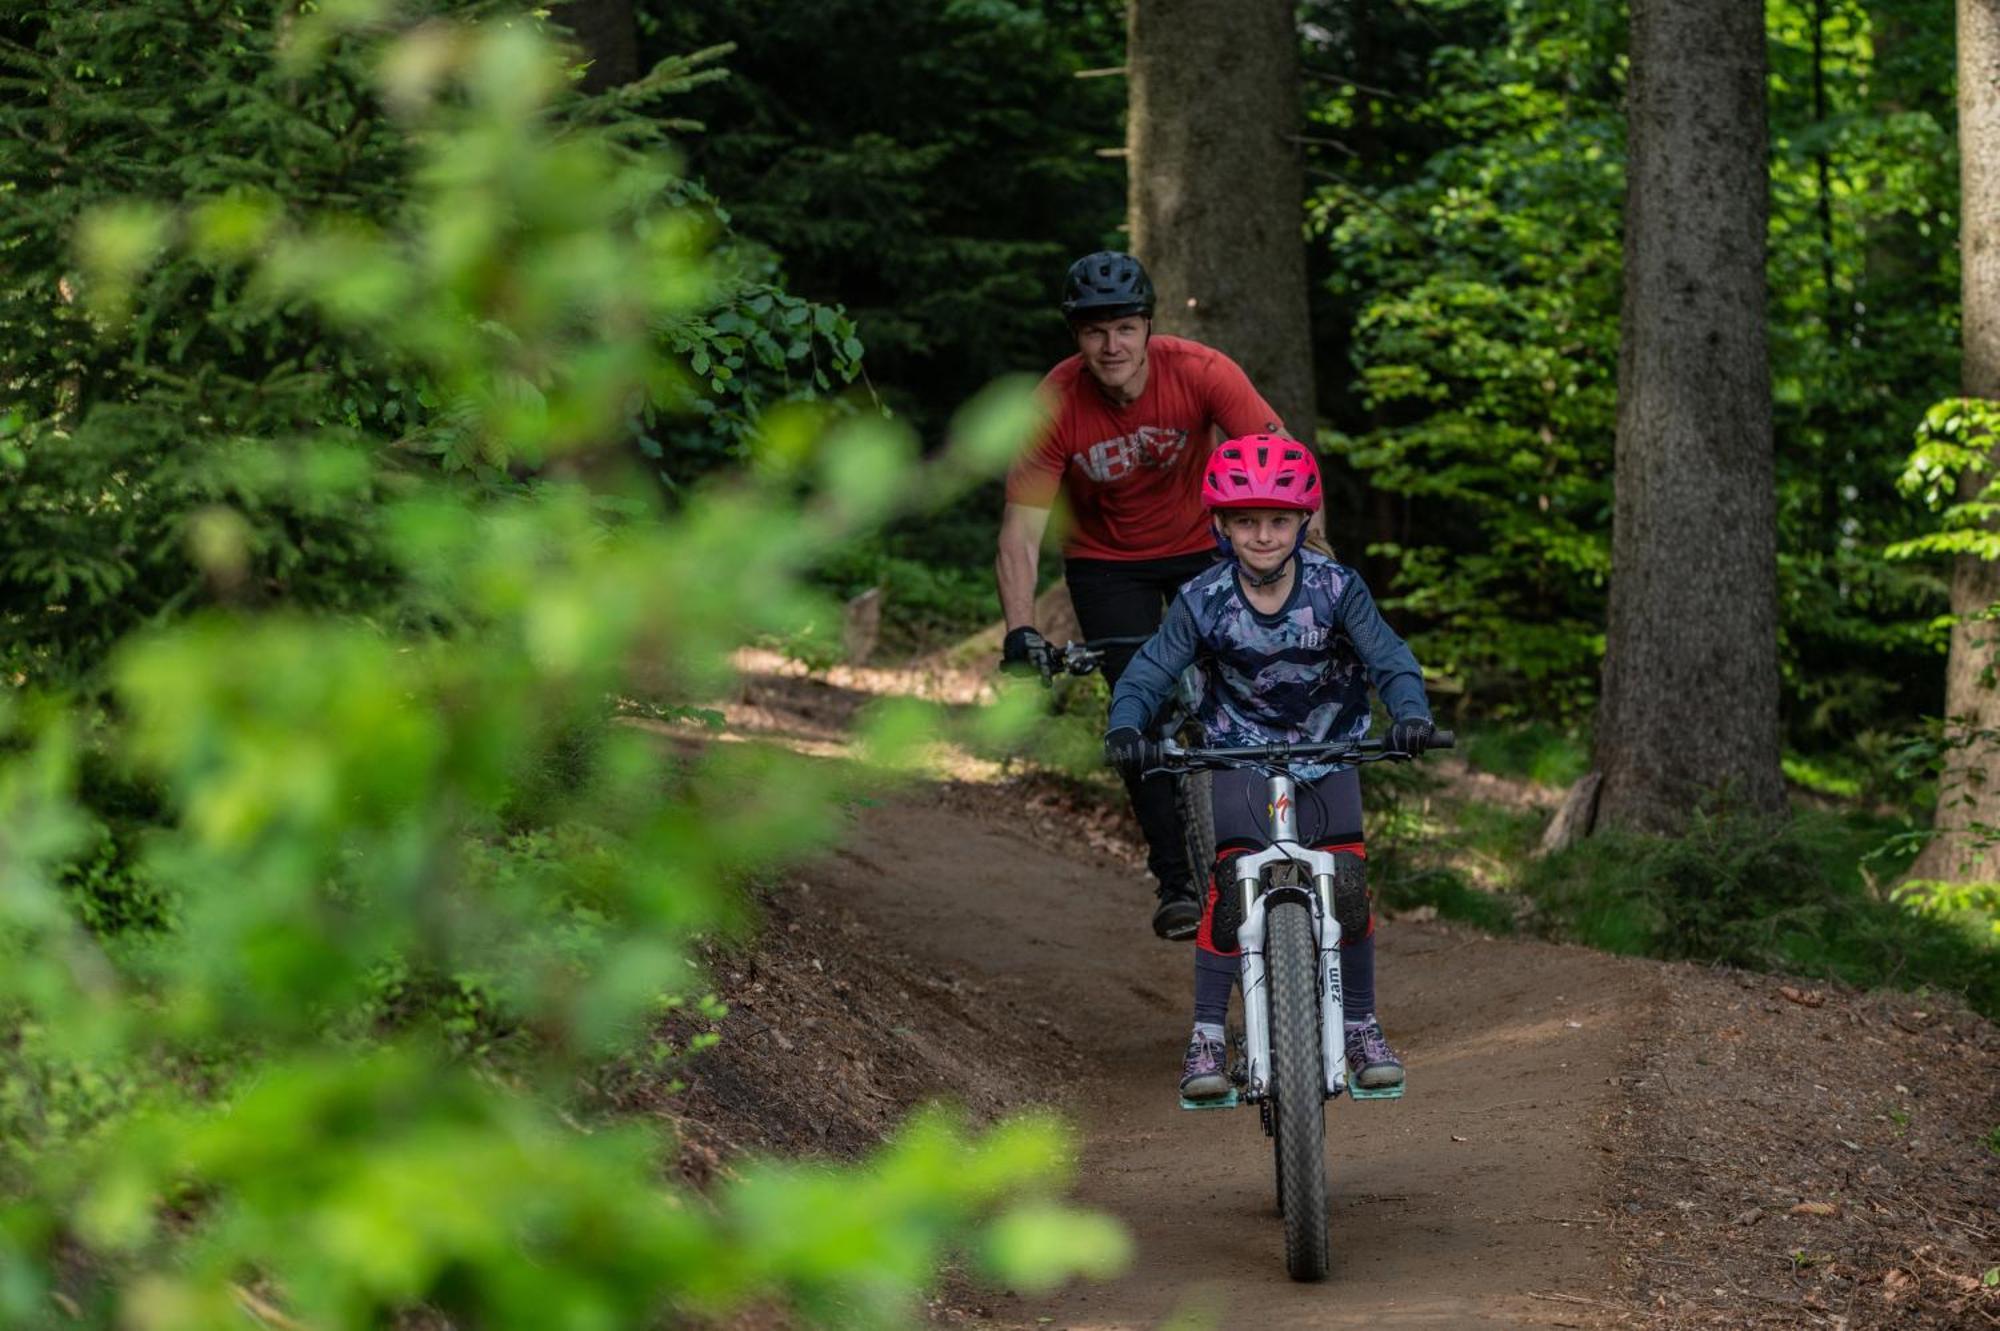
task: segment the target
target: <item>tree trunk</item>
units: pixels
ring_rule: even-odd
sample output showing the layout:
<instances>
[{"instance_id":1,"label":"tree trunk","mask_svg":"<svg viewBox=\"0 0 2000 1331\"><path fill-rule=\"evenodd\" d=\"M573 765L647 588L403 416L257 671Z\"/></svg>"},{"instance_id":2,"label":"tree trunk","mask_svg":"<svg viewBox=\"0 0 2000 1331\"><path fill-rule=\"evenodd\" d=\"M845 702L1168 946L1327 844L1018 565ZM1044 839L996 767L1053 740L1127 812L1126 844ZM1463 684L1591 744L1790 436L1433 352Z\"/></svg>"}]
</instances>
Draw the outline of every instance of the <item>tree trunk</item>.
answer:
<instances>
[{"instance_id":1,"label":"tree trunk","mask_svg":"<svg viewBox=\"0 0 2000 1331\"><path fill-rule=\"evenodd\" d=\"M1948 735L1963 742L1949 751L1940 783L1935 837L1912 868L1912 876L1964 882L2000 880L2000 773L1993 770L2000 752L1992 734L2000 728L2000 693L1994 676L2000 671L2000 622L1987 613L2000 599L2000 564L1964 554L1955 560L1951 589L1952 629L1947 667L1945 711ZM2000 0L1959 0L1957 8L1958 109L1961 166L1962 390L1969 397L2000 398ZM1966 475L1963 491L1983 489L1991 475Z\"/></svg>"},{"instance_id":2,"label":"tree trunk","mask_svg":"<svg viewBox=\"0 0 2000 1331\"><path fill-rule=\"evenodd\" d=\"M1130 0L1128 12L1128 208L1133 252L1146 264L1159 292L1156 330L1195 338L1237 359L1295 437L1311 440L1316 430L1303 239L1303 179L1296 137L1299 131L1298 41L1291 0L1249 0L1223 7L1206 0Z\"/></svg>"},{"instance_id":3,"label":"tree trunk","mask_svg":"<svg viewBox=\"0 0 2000 1331\"><path fill-rule=\"evenodd\" d=\"M551 11L555 21L573 33L591 62L581 83L584 91L594 93L631 82L638 77L638 39L633 0L569 0Z\"/></svg>"},{"instance_id":4,"label":"tree trunk","mask_svg":"<svg viewBox=\"0 0 2000 1331\"><path fill-rule=\"evenodd\" d=\"M1679 831L1703 798L1724 792L1729 806L1775 815L1786 807L1779 761L1775 493L1765 270L1767 192L1764 6L1744 0L1634 0L1631 9L1631 76L1628 97L1629 151L1611 590L1602 706L1597 726L1598 822L1664 833Z\"/></svg>"}]
</instances>

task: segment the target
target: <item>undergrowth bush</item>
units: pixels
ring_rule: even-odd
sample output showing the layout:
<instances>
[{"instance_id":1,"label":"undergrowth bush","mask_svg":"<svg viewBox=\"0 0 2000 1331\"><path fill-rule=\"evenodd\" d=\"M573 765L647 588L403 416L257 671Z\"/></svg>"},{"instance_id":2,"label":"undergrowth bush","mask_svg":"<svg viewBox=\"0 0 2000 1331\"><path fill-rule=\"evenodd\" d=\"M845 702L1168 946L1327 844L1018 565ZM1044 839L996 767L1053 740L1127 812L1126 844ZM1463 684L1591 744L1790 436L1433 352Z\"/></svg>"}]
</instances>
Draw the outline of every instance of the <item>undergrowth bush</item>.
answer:
<instances>
[{"instance_id":1,"label":"undergrowth bush","mask_svg":"<svg viewBox=\"0 0 2000 1331\"><path fill-rule=\"evenodd\" d=\"M1976 1009L2000 1020L2000 896L1981 886L1939 893L1928 885L1884 890L1914 852L1914 843L1888 839L1892 821L1864 811L1805 811L1782 823L1710 808L1698 815L1683 838L1664 839L1605 829L1545 859L1537 853L1546 813L1445 796L1421 764L1377 764L1367 769L1364 789L1370 824L1370 879L1379 899L1394 911L1424 908L1495 933L1527 931L1625 954L1791 973L1869 987L1934 988L1960 994Z\"/></svg>"},{"instance_id":2,"label":"undergrowth bush","mask_svg":"<svg viewBox=\"0 0 2000 1331\"><path fill-rule=\"evenodd\" d=\"M1870 820L1809 811L1779 825L1753 816L1709 811L1698 816L1682 839L1658 839L1605 830L1564 851L1523 867L1515 888L1532 903L1534 925L1545 932L1622 953L1776 970L1864 986L1933 987L1960 993L1980 1012L2000 1018L2000 951L1967 918L1926 916L1874 891L1858 866L1881 832Z\"/></svg>"},{"instance_id":3,"label":"undergrowth bush","mask_svg":"<svg viewBox=\"0 0 2000 1331\"><path fill-rule=\"evenodd\" d=\"M995 521L1003 500L996 487L986 484L933 511L909 515L830 553L816 571L816 579L840 596L850 597L877 586L883 591L880 654L891 657L946 648L999 620L1000 610L993 574ZM1060 560L1044 560L1041 585L1046 586L1060 573Z\"/></svg>"},{"instance_id":4,"label":"undergrowth bush","mask_svg":"<svg viewBox=\"0 0 2000 1331\"><path fill-rule=\"evenodd\" d=\"M1379 905L1396 912L1426 909L1495 933L1512 932L1516 922L1518 899L1494 888L1503 884L1477 882L1469 866L1478 858L1496 853L1495 841L1504 842L1511 834L1509 827L1477 828L1474 823L1490 806L1439 802L1437 775L1419 762L1377 762L1362 767L1362 795L1368 830L1368 878Z\"/></svg>"},{"instance_id":5,"label":"undergrowth bush","mask_svg":"<svg viewBox=\"0 0 2000 1331\"><path fill-rule=\"evenodd\" d=\"M1509 723L1484 721L1473 726L1465 736L1463 746L1467 763L1478 770L1529 780L1545 786L1567 787L1583 776L1589 768L1589 738L1572 729L1544 722Z\"/></svg>"}]
</instances>

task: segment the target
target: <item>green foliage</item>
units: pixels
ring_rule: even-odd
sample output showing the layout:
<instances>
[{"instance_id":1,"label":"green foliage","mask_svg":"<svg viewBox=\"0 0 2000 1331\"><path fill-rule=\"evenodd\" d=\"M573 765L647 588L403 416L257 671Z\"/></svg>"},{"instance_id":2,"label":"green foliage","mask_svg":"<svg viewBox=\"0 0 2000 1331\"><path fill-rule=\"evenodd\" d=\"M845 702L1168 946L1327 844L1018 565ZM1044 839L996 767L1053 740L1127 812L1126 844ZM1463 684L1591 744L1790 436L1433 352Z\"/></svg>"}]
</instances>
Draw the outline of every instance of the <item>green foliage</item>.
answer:
<instances>
[{"instance_id":1,"label":"green foliage","mask_svg":"<svg viewBox=\"0 0 2000 1331\"><path fill-rule=\"evenodd\" d=\"M1604 832L1524 869L1518 887L1534 904L1536 925L1555 934L1618 952L1785 971L1864 985L1932 986L1957 992L1988 1016L2000 1011L2000 965L1984 919L1921 913L1876 895L1860 872L1865 853L1883 834L1879 822L1814 812L1777 827L1755 817L1712 811L1698 817L1685 838L1670 841Z\"/></svg>"},{"instance_id":2,"label":"green foliage","mask_svg":"<svg viewBox=\"0 0 2000 1331\"><path fill-rule=\"evenodd\" d=\"M818 579L841 597L851 597L874 587L882 588L883 653L916 651L956 642L998 620L999 607L992 569L995 512L1000 501L989 487L979 487L937 513L913 515L829 554L819 569Z\"/></svg>"},{"instance_id":3,"label":"green foliage","mask_svg":"<svg viewBox=\"0 0 2000 1331\"><path fill-rule=\"evenodd\" d=\"M1455 920L1496 935L1512 933L1517 928L1518 898L1478 888L1462 872L1446 866L1412 867L1399 857L1370 857L1388 861L1381 864L1371 863L1371 881L1382 904L1397 912L1429 908L1442 918Z\"/></svg>"},{"instance_id":4,"label":"green foliage","mask_svg":"<svg viewBox=\"0 0 2000 1331\"><path fill-rule=\"evenodd\" d=\"M2000 882L1972 882L1960 883L1910 878L1897 884L1891 895L1899 903L1925 917L1977 926L1982 924L1996 942L2000 942Z\"/></svg>"},{"instance_id":5,"label":"green foliage","mask_svg":"<svg viewBox=\"0 0 2000 1331\"><path fill-rule=\"evenodd\" d=\"M634 429L640 454L656 462L658 477L675 493L717 466L745 463L755 452L763 415L783 405L810 402L854 382L862 371L862 346L853 320L837 306L817 304L788 293L779 283L778 258L763 246L738 242L721 268L714 304L698 316L669 320L656 330L684 358L692 386L644 409Z\"/></svg>"},{"instance_id":6,"label":"green foliage","mask_svg":"<svg viewBox=\"0 0 2000 1331\"><path fill-rule=\"evenodd\" d=\"M1122 64L1124 7L1109 0L973 0L893 5L845 0L802 6L771 0L680 0L639 6L648 52L730 42L733 77L687 99L691 114L729 131L701 137L691 147L691 169L728 201L741 227L776 247L794 289L852 309L876 389L928 438L973 389L999 375L1047 365L1069 352L1054 305L1062 272L1074 256L1115 241L1124 203L1123 171L1096 151L1122 142L1124 82L1119 78L1075 79L1075 71Z\"/></svg>"},{"instance_id":7,"label":"green foliage","mask_svg":"<svg viewBox=\"0 0 2000 1331\"><path fill-rule=\"evenodd\" d=\"M1331 312L1350 321L1355 401L1336 403L1333 445L1378 489L1407 499L1407 518L1377 532L1376 556L1395 562L1392 603L1422 622L1416 646L1428 665L1461 682L1474 709L1546 719L1581 714L1595 693L1608 562L1624 187L1623 8L1530 0L1451 0L1451 32L1390 16L1344 19L1319 6L1329 37L1308 59L1356 62L1314 105L1313 120L1358 158L1316 149L1312 230L1329 242ZM1828 749L1863 731L1899 731L1936 702L1942 582L1928 569L1882 561L1879 550L1909 532L1893 440L1955 379L1957 258L1949 6L1941 0L1774 2L1767 7L1771 69L1771 330L1778 465L1782 656L1788 735L1800 749Z\"/></svg>"},{"instance_id":8,"label":"green foliage","mask_svg":"<svg viewBox=\"0 0 2000 1331\"><path fill-rule=\"evenodd\" d=\"M1917 497L1938 517L1936 529L1890 545L1884 553L1892 560L1966 558L1987 561L2000 560L2000 477L1990 476L2000 441L2000 404L1981 399L1951 398L1933 405L1917 428L1915 445L1898 484L1905 493ZM1938 747L1975 748L1990 756L2000 747L2000 733L1948 717ZM2000 623L2000 603L1974 613L1989 624ZM1972 829L1976 837L2000 836L2000 829ZM1991 688L1996 682L1989 668L1985 682Z\"/></svg>"},{"instance_id":9,"label":"green foliage","mask_svg":"<svg viewBox=\"0 0 2000 1331\"><path fill-rule=\"evenodd\" d=\"M607 224L628 227L648 202L680 203L673 229L635 252L654 263L702 236L708 272L679 268L700 300L653 309L654 330L681 362L584 418L547 401L548 369L513 358L503 382L484 384L469 367L514 316L551 321L616 314L606 289L647 274L606 272L608 237L578 237L570 254L481 275L463 270L491 228L491 184L437 159L410 133L409 116L434 95L434 72L455 57L451 27L427 29L384 81L352 43L297 39L280 62L277 28L260 7L210 0L161 0L123 7L27 6L7 18L0 71L17 95L0 100L0 149L12 187L0 215L0 336L10 348L0 403L0 460L14 541L0 563L0 669L44 681L95 684L108 647L127 631L207 605L270 603L378 615L397 614L398 580L375 517L403 479L438 467L500 492L546 462L546 445L583 439L647 459L671 488L750 453L762 409L839 388L858 376L861 349L846 315L785 293L768 249L732 233L711 197L672 173L649 102L700 85L700 59L672 57L633 86L587 100L535 77L467 151L505 154L533 118L514 114L553 94L564 128L589 128L601 148L587 175L522 196L537 227L609 187L611 162L631 195ZM453 282L494 321L482 329L462 316L386 329L380 314ZM396 266L349 266L387 227L410 239ZM473 19L510 12L493 4L419 3L409 16L448 10ZM496 86L529 73L498 60L479 76ZM570 365L565 373L616 377L631 367ZM221 568L203 552L220 541L234 563ZM482 395L512 395L505 421ZM414 193L415 172L431 173L431 194ZM308 225L287 213L301 204L318 210Z\"/></svg>"},{"instance_id":10,"label":"green foliage","mask_svg":"<svg viewBox=\"0 0 2000 1331\"><path fill-rule=\"evenodd\" d=\"M1508 39L1486 47L1446 47L1434 55L1427 99L1407 114L1443 145L1413 173L1398 173L1355 208L1353 188L1339 181L1322 189L1308 212L1339 257L1335 293L1357 306L1353 353L1371 428L1331 440L1380 489L1425 500L1425 536L1378 550L1398 563L1396 605L1428 623L1419 645L1428 665L1463 682L1472 703L1493 710L1577 710L1592 696L1608 563L1609 465L1614 419L1624 126L1615 99L1623 75L1614 43L1622 31L1589 11L1511 4ZM1359 117L1355 99L1341 95L1322 118L1343 130ZM1449 545L1428 534L1457 528L1478 536L1466 545Z\"/></svg>"},{"instance_id":11,"label":"green foliage","mask_svg":"<svg viewBox=\"0 0 2000 1331\"><path fill-rule=\"evenodd\" d=\"M1369 823L1369 881L1378 901L1393 911L1428 909L1493 933L1513 933L1523 909L1521 899L1511 891L1516 867L1526 859L1539 837L1541 818L1534 810L1509 810L1496 805L1441 800L1436 775L1422 763L1375 763L1362 770Z\"/></svg>"},{"instance_id":12,"label":"green foliage","mask_svg":"<svg viewBox=\"0 0 2000 1331\"><path fill-rule=\"evenodd\" d=\"M1897 484L1907 494L1920 498L1927 508L1939 514L1943 532L1890 547L1890 558L1904 558L1924 554L1972 554L1987 560L2000 558L2000 548L1981 538L2000 509L1994 502L1994 481L1979 482L1982 475L1992 469L1993 450L2000 444L2000 406L1983 399L1953 397L1932 405L1917 426L1915 444Z\"/></svg>"},{"instance_id":13,"label":"green foliage","mask_svg":"<svg viewBox=\"0 0 2000 1331\"><path fill-rule=\"evenodd\" d=\"M1934 801L1937 747L1921 730L1894 736L1875 730L1851 736L1843 749L1808 755L1788 752L1781 759L1786 780L1799 788L1871 810L1887 806L1907 808L1929 807Z\"/></svg>"},{"instance_id":14,"label":"green foliage","mask_svg":"<svg viewBox=\"0 0 2000 1331\"><path fill-rule=\"evenodd\" d=\"M1770 7L1772 182L1770 324L1778 465L1781 634L1790 741L1803 750L1825 749L1869 730L1900 731L1937 704L1942 683L1932 622L1944 603L1944 584L1927 569L1883 561L1880 547L1908 532L1911 517L1895 486L1902 451L1893 446L1932 401L1956 385L1958 356L1957 167L1951 8L1940 0L1865 5L1851 0L1822 6L1789 0ZM1814 26L1822 38L1815 79Z\"/></svg>"},{"instance_id":15,"label":"green foliage","mask_svg":"<svg viewBox=\"0 0 2000 1331\"><path fill-rule=\"evenodd\" d=\"M999 618L999 609L991 569L962 563L935 562L900 552L905 544L889 534L877 534L831 554L820 568L820 577L841 595L850 597L875 587L883 591L884 653L907 652L965 637Z\"/></svg>"},{"instance_id":16,"label":"green foliage","mask_svg":"<svg viewBox=\"0 0 2000 1331\"><path fill-rule=\"evenodd\" d=\"M1547 858L1537 852L1546 813L1442 796L1421 769L1375 766L1367 776L1371 826L1370 879L1381 901L1395 910L1423 908L1498 934L1522 929L1621 953L1809 975L1861 985L1952 990L1989 1017L2000 1010L2000 898L1990 885L1906 884L1885 895L1878 886L1904 871L1924 835L1891 838L1891 821L1865 812L1802 812L1783 825L1729 811L1723 800L1697 817L1687 836L1673 841L1605 830Z\"/></svg>"},{"instance_id":17,"label":"green foliage","mask_svg":"<svg viewBox=\"0 0 2000 1331\"><path fill-rule=\"evenodd\" d=\"M1466 735L1462 744L1468 764L1479 770L1529 780L1541 785L1566 788L1584 775L1589 765L1588 737L1542 722L1515 724L1481 724Z\"/></svg>"},{"instance_id":18,"label":"green foliage","mask_svg":"<svg viewBox=\"0 0 2000 1331\"><path fill-rule=\"evenodd\" d=\"M410 146L382 187L398 204L365 224L311 191L166 196L92 215L77 278L114 348L145 318L161 275L191 270L267 310L304 343L342 347L358 382L407 376L451 405L395 438L372 421L257 416L214 427L234 475L282 479L305 501L367 497L366 540L395 614L337 613L303 599L217 594L217 607L118 635L102 668L104 708L18 687L0 703L0 1300L9 1326L49 1322L58 1292L71 1324L202 1331L260 1309L324 1328L382 1326L417 1314L494 1327L627 1327L779 1297L813 1321L876 1326L904 1317L945 1252L973 1250L996 1279L1029 1287L1122 1261L1118 1232L1053 1201L1070 1163L1061 1132L1041 1121L973 1133L939 1117L918 1120L877 1161L846 1171L759 1170L702 1207L667 1188L654 1135L610 1120L583 1075L608 1055L640 1047L660 1004L699 989L685 943L741 920L740 881L831 841L866 771L733 744L689 754L605 716L615 697L694 697L726 678L729 651L812 612L805 576L822 550L959 491L1017 440L1022 406L1006 395L978 403L937 465L913 471L914 441L879 421L779 412L758 422L757 468L693 491L671 517L628 495L599 455L635 407L694 391L660 333L712 310L705 208L678 188L658 151L565 113L563 70L531 22L399 26L381 9L347 6L295 20L284 84L305 104L352 77L370 81ZM188 530L189 561L218 588L242 587L261 550L251 488L214 490ZM106 399L43 403L34 451L168 406L108 371ZM903 713L881 717L870 751L893 771L926 723ZM522 464L572 469L596 459L603 488L505 480ZM395 456L420 434L463 467L410 467ZM101 499L112 514L146 502L146 453L133 454L134 491ZM205 343L189 351L189 381L221 374ZM93 812L87 779L122 793ZM106 893L114 872L148 895Z\"/></svg>"}]
</instances>

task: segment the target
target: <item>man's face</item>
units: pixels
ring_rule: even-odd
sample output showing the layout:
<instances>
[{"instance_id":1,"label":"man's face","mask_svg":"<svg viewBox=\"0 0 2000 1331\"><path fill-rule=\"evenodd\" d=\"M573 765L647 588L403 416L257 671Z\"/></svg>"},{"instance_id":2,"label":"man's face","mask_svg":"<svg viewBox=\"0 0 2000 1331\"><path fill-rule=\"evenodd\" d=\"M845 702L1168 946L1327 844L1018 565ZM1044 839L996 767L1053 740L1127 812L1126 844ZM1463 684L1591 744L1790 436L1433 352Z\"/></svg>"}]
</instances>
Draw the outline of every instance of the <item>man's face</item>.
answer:
<instances>
[{"instance_id":1,"label":"man's face","mask_svg":"<svg viewBox=\"0 0 2000 1331\"><path fill-rule=\"evenodd\" d=\"M1116 393L1130 385L1143 370L1147 361L1147 340L1150 324L1143 316L1134 315L1115 319L1087 321L1076 324L1074 330L1078 351L1088 372L1108 391Z\"/></svg>"},{"instance_id":2,"label":"man's face","mask_svg":"<svg viewBox=\"0 0 2000 1331\"><path fill-rule=\"evenodd\" d=\"M1299 510L1279 509L1232 509L1217 511L1216 520L1239 562L1253 573L1262 576L1279 567L1292 553L1297 543L1299 529L1309 516Z\"/></svg>"}]
</instances>

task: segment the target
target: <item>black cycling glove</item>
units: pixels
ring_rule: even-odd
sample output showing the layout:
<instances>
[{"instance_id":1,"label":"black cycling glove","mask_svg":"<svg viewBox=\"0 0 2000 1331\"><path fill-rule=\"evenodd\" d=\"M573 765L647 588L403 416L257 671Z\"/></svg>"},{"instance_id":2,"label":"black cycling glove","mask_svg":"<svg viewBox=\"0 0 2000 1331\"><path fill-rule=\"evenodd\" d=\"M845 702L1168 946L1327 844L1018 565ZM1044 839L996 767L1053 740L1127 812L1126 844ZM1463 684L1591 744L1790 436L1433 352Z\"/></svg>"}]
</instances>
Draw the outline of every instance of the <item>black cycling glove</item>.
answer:
<instances>
[{"instance_id":1,"label":"black cycling glove","mask_svg":"<svg viewBox=\"0 0 2000 1331\"><path fill-rule=\"evenodd\" d=\"M1435 731L1434 723L1428 718L1412 717L1395 721L1390 728L1388 738L1389 748L1396 752L1413 755L1421 754L1426 750Z\"/></svg>"},{"instance_id":2,"label":"black cycling glove","mask_svg":"<svg viewBox=\"0 0 2000 1331\"><path fill-rule=\"evenodd\" d=\"M1160 757L1158 745L1146 739L1140 730L1130 727L1118 727L1108 732L1104 739L1104 750L1106 762L1125 776L1136 777L1158 764Z\"/></svg>"},{"instance_id":3,"label":"black cycling glove","mask_svg":"<svg viewBox=\"0 0 2000 1331\"><path fill-rule=\"evenodd\" d=\"M1032 626L1022 626L1008 632L1003 642L1002 669L1025 673L1031 671L1039 674L1045 683L1051 679L1055 669L1055 649Z\"/></svg>"}]
</instances>

